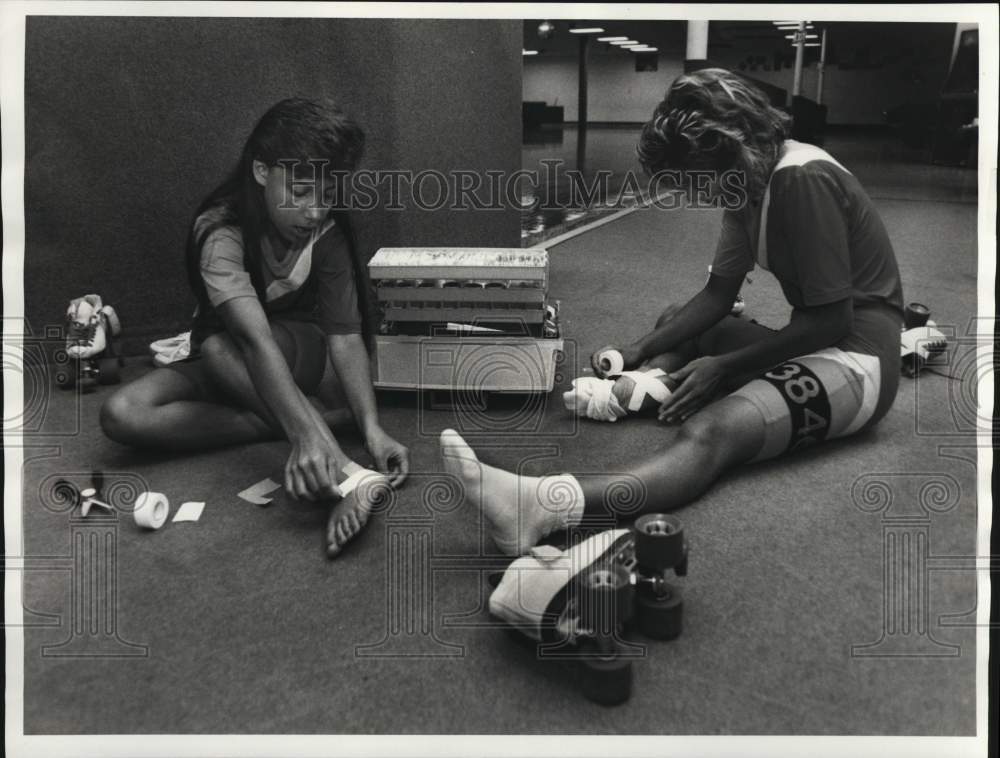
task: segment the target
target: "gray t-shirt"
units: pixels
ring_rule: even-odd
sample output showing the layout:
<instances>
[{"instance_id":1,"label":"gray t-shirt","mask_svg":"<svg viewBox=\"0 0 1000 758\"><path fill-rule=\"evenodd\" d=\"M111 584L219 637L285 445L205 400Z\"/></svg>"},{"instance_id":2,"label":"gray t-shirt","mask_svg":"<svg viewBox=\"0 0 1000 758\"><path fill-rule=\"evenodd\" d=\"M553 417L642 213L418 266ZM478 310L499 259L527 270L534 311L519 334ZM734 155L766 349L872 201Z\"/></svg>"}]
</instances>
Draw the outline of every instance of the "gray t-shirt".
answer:
<instances>
[{"instance_id":1,"label":"gray t-shirt","mask_svg":"<svg viewBox=\"0 0 1000 758\"><path fill-rule=\"evenodd\" d=\"M262 240L262 280L266 294L261 304L268 315L289 314L304 318L314 318L325 335L362 333L362 325L350 254L343 234L331 219L301 245L288 250L279 258L268 239ZM224 224L210 232L202 245L200 271L212 312L197 315L204 322L218 322L213 310L223 303L238 297L258 297L245 264L245 253L240 228ZM196 220L196 232L218 221L218 212L208 211Z\"/></svg>"},{"instance_id":2,"label":"gray t-shirt","mask_svg":"<svg viewBox=\"0 0 1000 758\"><path fill-rule=\"evenodd\" d=\"M795 308L817 306L851 298L855 308L880 303L902 313L903 299L898 267L888 234L874 205L855 177L821 149L788 139L785 155L771 175L768 195L762 203L724 213L722 231L711 270L722 276L744 276L758 264L775 275L788 302ZM760 224L764 224L764 236L760 240Z\"/></svg>"}]
</instances>

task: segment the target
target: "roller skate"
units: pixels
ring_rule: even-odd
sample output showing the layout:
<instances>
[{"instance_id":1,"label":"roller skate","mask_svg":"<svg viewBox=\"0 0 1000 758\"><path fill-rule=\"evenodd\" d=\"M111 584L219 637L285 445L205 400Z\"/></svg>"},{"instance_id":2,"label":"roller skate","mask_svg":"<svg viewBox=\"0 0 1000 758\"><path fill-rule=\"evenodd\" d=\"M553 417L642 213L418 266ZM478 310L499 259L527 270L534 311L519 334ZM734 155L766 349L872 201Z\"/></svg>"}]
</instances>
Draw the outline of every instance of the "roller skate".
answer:
<instances>
[{"instance_id":1,"label":"roller skate","mask_svg":"<svg viewBox=\"0 0 1000 758\"><path fill-rule=\"evenodd\" d=\"M947 336L937 328L937 324L930 318L930 308L920 303L909 303L904 310L904 323L901 329L901 368L904 375L913 379L929 364L940 363L948 346Z\"/></svg>"},{"instance_id":2,"label":"roller skate","mask_svg":"<svg viewBox=\"0 0 1000 758\"><path fill-rule=\"evenodd\" d=\"M578 686L589 700L608 706L625 702L631 696L633 660L643 657L642 648L626 641L625 634L634 630L650 639L669 640L681 635L683 606L680 588L667 581L667 572L673 570L678 577L687 575L688 549L679 520L662 514L640 516L632 529L611 530L597 534L564 551L549 545L535 547L530 554L514 561L503 574L490 578L495 587L489 601L490 613L535 643L539 660L557 659L570 664L575 671Z\"/></svg>"},{"instance_id":3,"label":"roller skate","mask_svg":"<svg viewBox=\"0 0 1000 758\"><path fill-rule=\"evenodd\" d=\"M737 294L736 298L730 312L731 315L738 317L744 312L746 307L745 300L742 294Z\"/></svg>"},{"instance_id":4,"label":"roller skate","mask_svg":"<svg viewBox=\"0 0 1000 758\"><path fill-rule=\"evenodd\" d=\"M99 295L89 294L71 301L66 314L66 352L70 366L56 377L59 387L70 388L79 385L85 391L91 391L96 384L115 384L120 382L120 368L124 364L114 347L113 341L121 332L120 321L113 307L103 304Z\"/></svg>"}]
</instances>

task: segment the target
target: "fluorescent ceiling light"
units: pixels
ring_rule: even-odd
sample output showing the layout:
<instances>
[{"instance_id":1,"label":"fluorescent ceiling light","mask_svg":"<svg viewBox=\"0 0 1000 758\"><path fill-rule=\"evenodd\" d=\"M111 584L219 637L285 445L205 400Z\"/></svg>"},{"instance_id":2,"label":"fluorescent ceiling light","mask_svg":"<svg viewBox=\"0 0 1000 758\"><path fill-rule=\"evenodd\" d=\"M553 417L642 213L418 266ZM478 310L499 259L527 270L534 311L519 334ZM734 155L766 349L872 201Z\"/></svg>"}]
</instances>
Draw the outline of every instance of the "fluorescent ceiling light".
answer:
<instances>
[{"instance_id":1,"label":"fluorescent ceiling light","mask_svg":"<svg viewBox=\"0 0 1000 758\"><path fill-rule=\"evenodd\" d=\"M612 36L610 37L602 37L598 38L598 41L603 42L623 42L628 40L628 37L624 36Z\"/></svg>"},{"instance_id":2,"label":"fluorescent ceiling light","mask_svg":"<svg viewBox=\"0 0 1000 758\"><path fill-rule=\"evenodd\" d=\"M816 34L805 34L805 38L808 39L818 39L818 35ZM785 35L786 40L787 39L794 39L796 35Z\"/></svg>"},{"instance_id":3,"label":"fluorescent ceiling light","mask_svg":"<svg viewBox=\"0 0 1000 758\"><path fill-rule=\"evenodd\" d=\"M805 42L804 47L821 47L821 43L806 43Z\"/></svg>"},{"instance_id":4,"label":"fluorescent ceiling light","mask_svg":"<svg viewBox=\"0 0 1000 758\"><path fill-rule=\"evenodd\" d=\"M629 48L633 52L653 52L658 51L658 47L644 46L637 46Z\"/></svg>"},{"instance_id":5,"label":"fluorescent ceiling light","mask_svg":"<svg viewBox=\"0 0 1000 758\"><path fill-rule=\"evenodd\" d=\"M522 49L522 55L525 56L529 56L536 55L540 52L537 50Z\"/></svg>"},{"instance_id":6,"label":"fluorescent ceiling light","mask_svg":"<svg viewBox=\"0 0 1000 758\"><path fill-rule=\"evenodd\" d=\"M583 34L602 33L605 31L603 28L595 27L590 27L586 28L581 28L569 29L570 34Z\"/></svg>"},{"instance_id":7,"label":"fluorescent ceiling light","mask_svg":"<svg viewBox=\"0 0 1000 758\"><path fill-rule=\"evenodd\" d=\"M640 44L642 44L635 40L625 39L626 40L611 43L611 44L624 47L626 46Z\"/></svg>"}]
</instances>

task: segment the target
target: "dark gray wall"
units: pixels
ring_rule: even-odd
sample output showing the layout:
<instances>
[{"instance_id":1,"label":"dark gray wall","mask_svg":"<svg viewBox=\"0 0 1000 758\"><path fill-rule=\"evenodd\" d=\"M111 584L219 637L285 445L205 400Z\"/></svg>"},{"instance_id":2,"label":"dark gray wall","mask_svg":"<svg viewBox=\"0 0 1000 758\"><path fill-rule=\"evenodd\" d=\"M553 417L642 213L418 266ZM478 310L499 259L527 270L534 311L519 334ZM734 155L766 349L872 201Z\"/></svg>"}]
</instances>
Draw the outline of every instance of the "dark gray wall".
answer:
<instances>
[{"instance_id":1,"label":"dark gray wall","mask_svg":"<svg viewBox=\"0 0 1000 758\"><path fill-rule=\"evenodd\" d=\"M155 337L185 326L194 303L186 284L182 264L184 239L194 208L231 167L256 119L273 103L287 96L329 96L340 102L364 127L369 141L363 168L418 170L425 168L516 171L520 166L521 22L480 20L241 19L29 17L26 38L26 231L25 288L27 321L35 332L60 320L70 298L95 291L119 309L133 352ZM362 250L368 255L382 245L520 245L518 211L376 211L354 214Z\"/></svg>"}]
</instances>

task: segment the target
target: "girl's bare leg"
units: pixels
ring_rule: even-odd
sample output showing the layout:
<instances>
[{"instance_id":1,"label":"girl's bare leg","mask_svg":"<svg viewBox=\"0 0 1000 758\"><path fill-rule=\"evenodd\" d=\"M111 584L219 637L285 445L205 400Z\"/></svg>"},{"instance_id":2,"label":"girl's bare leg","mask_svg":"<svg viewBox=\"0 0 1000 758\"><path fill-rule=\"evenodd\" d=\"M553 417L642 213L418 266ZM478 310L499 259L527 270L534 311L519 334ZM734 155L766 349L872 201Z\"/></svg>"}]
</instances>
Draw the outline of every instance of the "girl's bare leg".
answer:
<instances>
[{"instance_id":1,"label":"girl's bare leg","mask_svg":"<svg viewBox=\"0 0 1000 758\"><path fill-rule=\"evenodd\" d=\"M204 360L214 382L238 405L250 409L259 417L267 422L277 435L280 429L266 405L257 392L243 357L235 343L226 334L216 334L203 347ZM331 429L353 424L353 416L347 407L328 408L312 394L322 381L326 358L325 347L321 342L315 349L320 353L307 361L296 361L296 353L301 352L302 347L289 340L281 330L274 330L276 341L289 362L296 384L307 393L307 398Z\"/></svg>"},{"instance_id":2,"label":"girl's bare leg","mask_svg":"<svg viewBox=\"0 0 1000 758\"><path fill-rule=\"evenodd\" d=\"M106 401L101 411L100 422L107 436L121 443L137 447L197 450L280 438L280 429L256 391L242 355L228 336L221 332L208 339L202 347L204 367L213 380L233 402L229 404L205 401L198 387L183 375L169 370L154 371L122 387ZM314 348L322 352L306 361L295 360L301 348L285 329L275 329L276 340L293 369L293 376L299 386L311 392L319 383L325 363L325 346L318 339ZM353 417L347 408L328 409L314 397L308 398L328 426L337 427L353 423Z\"/></svg>"},{"instance_id":3,"label":"girl's bare leg","mask_svg":"<svg viewBox=\"0 0 1000 758\"><path fill-rule=\"evenodd\" d=\"M182 450L196 450L273 439L277 436L271 427L251 410L201 400L198 388L184 375L170 370L155 370L121 388L106 401L101 409L100 422L105 434L111 439L130 446Z\"/></svg>"}]
</instances>

